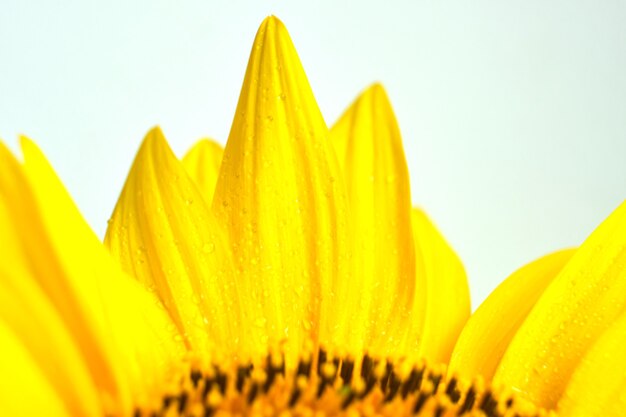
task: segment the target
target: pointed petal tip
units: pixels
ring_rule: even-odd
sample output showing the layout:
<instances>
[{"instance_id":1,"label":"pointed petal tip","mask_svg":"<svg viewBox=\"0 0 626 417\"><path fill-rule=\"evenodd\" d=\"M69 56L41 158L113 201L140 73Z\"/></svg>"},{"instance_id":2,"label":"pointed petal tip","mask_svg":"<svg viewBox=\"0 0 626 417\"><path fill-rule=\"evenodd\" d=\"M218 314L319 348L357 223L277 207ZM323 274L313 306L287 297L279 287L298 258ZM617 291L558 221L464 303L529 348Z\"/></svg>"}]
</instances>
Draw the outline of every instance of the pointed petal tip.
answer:
<instances>
[{"instance_id":1,"label":"pointed petal tip","mask_svg":"<svg viewBox=\"0 0 626 417\"><path fill-rule=\"evenodd\" d=\"M39 150L39 148L32 139L27 136L23 134L18 135L19 144L25 158L27 153L33 150Z\"/></svg>"},{"instance_id":2,"label":"pointed petal tip","mask_svg":"<svg viewBox=\"0 0 626 417\"><path fill-rule=\"evenodd\" d=\"M18 134L18 140L22 147L24 142L28 142L32 141L29 137L23 134Z\"/></svg>"},{"instance_id":3,"label":"pointed petal tip","mask_svg":"<svg viewBox=\"0 0 626 417\"><path fill-rule=\"evenodd\" d=\"M268 15L263 21L261 25L261 26L265 25L274 24L283 24L282 22L277 16L273 15Z\"/></svg>"},{"instance_id":4,"label":"pointed petal tip","mask_svg":"<svg viewBox=\"0 0 626 417\"><path fill-rule=\"evenodd\" d=\"M382 83L377 80L362 90L360 92L356 98L352 103L344 115L350 112L351 109L356 109L361 106L372 109L379 110L378 114L388 117L392 116L395 120L395 116L393 111L393 107L386 90Z\"/></svg>"},{"instance_id":5,"label":"pointed petal tip","mask_svg":"<svg viewBox=\"0 0 626 417\"><path fill-rule=\"evenodd\" d=\"M156 125L147 132L139 148L138 155L144 152L148 149L161 149L165 147L169 149L169 145L165 136L160 126Z\"/></svg>"},{"instance_id":6,"label":"pointed petal tip","mask_svg":"<svg viewBox=\"0 0 626 417\"><path fill-rule=\"evenodd\" d=\"M271 29L286 30L284 23L277 17L274 15L269 15L264 19L259 28L259 31L263 30Z\"/></svg>"},{"instance_id":7,"label":"pointed petal tip","mask_svg":"<svg viewBox=\"0 0 626 417\"><path fill-rule=\"evenodd\" d=\"M378 81L375 81L369 85L364 92L381 93L382 93L386 95L386 90L382 82Z\"/></svg>"},{"instance_id":8,"label":"pointed petal tip","mask_svg":"<svg viewBox=\"0 0 626 417\"><path fill-rule=\"evenodd\" d=\"M150 140L154 140L165 139L165 136L160 126L159 125L155 125L149 130L145 136L144 141Z\"/></svg>"},{"instance_id":9,"label":"pointed petal tip","mask_svg":"<svg viewBox=\"0 0 626 417\"><path fill-rule=\"evenodd\" d=\"M262 50L268 45L274 45L281 49L292 43L291 37L286 27L282 21L275 16L272 15L265 18L259 27L255 39L254 45L257 50Z\"/></svg>"},{"instance_id":10,"label":"pointed petal tip","mask_svg":"<svg viewBox=\"0 0 626 417\"><path fill-rule=\"evenodd\" d=\"M43 161L49 165L49 162L43 151L41 149L33 140L25 135L20 135L19 138L20 146L24 165L31 163L40 163L37 161Z\"/></svg>"},{"instance_id":11,"label":"pointed petal tip","mask_svg":"<svg viewBox=\"0 0 626 417\"><path fill-rule=\"evenodd\" d=\"M321 132L321 136L327 136L327 127L318 106L292 40L282 22L273 15L263 21L256 35L251 52L237 108L238 115L233 122L228 142L232 141L234 136L246 135L242 133L260 130L268 128L275 129L280 126L284 118L298 119L306 117L310 121L300 120L301 124L313 124L315 128L305 130ZM271 137L272 142L277 138ZM254 113L254 119L250 118Z\"/></svg>"},{"instance_id":12,"label":"pointed petal tip","mask_svg":"<svg viewBox=\"0 0 626 417\"><path fill-rule=\"evenodd\" d=\"M370 85L367 89L362 92L361 96L367 96L371 97L373 105L379 108L393 108L387 92L385 88L382 83L376 81Z\"/></svg>"}]
</instances>

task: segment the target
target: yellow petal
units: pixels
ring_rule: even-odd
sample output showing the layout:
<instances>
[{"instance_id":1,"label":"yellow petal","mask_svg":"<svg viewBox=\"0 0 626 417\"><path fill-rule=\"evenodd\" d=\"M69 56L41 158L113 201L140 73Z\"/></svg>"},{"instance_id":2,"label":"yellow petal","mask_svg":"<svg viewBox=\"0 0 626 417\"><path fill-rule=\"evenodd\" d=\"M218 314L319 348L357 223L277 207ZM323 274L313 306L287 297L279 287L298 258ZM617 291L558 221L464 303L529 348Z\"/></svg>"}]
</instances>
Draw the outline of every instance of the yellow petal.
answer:
<instances>
[{"instance_id":1,"label":"yellow petal","mask_svg":"<svg viewBox=\"0 0 626 417\"><path fill-rule=\"evenodd\" d=\"M623 416L626 405L626 361L624 361L624 346L626 346L626 315L622 314L620 318L598 339L584 356L576 368L558 405L558 415L566 417L581 417L592 416L615 417Z\"/></svg>"},{"instance_id":2,"label":"yellow petal","mask_svg":"<svg viewBox=\"0 0 626 417\"><path fill-rule=\"evenodd\" d=\"M351 290L341 302L353 306L346 310L349 314L353 339L350 344L360 352L367 347L370 352L385 355L407 354L401 350L401 342L404 336L407 318L413 301L415 278L413 241L411 233L411 209L409 176L398 125L390 103L382 86L376 83L362 93L341 117L331 131L331 136L346 183L351 217L355 231L353 248L355 267Z\"/></svg>"},{"instance_id":3,"label":"yellow petal","mask_svg":"<svg viewBox=\"0 0 626 417\"><path fill-rule=\"evenodd\" d=\"M115 342L119 352L119 361L123 368L132 394L133 406L138 407L152 404L163 395L165 384L171 384L174 378L182 372L183 360L186 350L180 336L174 324L158 299L137 282L125 274L121 275L118 267L110 268L103 267L103 272L108 273L109 282L102 286L102 296L111 326L110 335Z\"/></svg>"},{"instance_id":4,"label":"yellow petal","mask_svg":"<svg viewBox=\"0 0 626 417\"><path fill-rule=\"evenodd\" d=\"M291 363L308 339L317 340L318 321L322 332L335 332L334 310L337 306L337 296L347 289L350 278L345 268L348 262L347 245L346 205L344 189L328 139L328 132L292 43L283 24L276 17L269 17L262 23L255 40L231 131L225 150L212 207L222 223L229 228L237 271L236 279L245 303L254 318L255 330L251 337L260 338L260 345L273 347L284 344ZM324 340L337 340L327 333ZM333 283L337 285L336 291L330 291Z\"/></svg>"},{"instance_id":5,"label":"yellow petal","mask_svg":"<svg viewBox=\"0 0 626 417\"><path fill-rule=\"evenodd\" d=\"M244 336L237 295L238 287L232 284L232 262L222 229L217 223L197 188L167 144L160 129L156 128L148 133L136 158L109 224L105 241L114 257L119 260L124 270L135 277L162 300L188 345L200 359L220 352L228 353L240 351L240 340Z\"/></svg>"},{"instance_id":6,"label":"yellow petal","mask_svg":"<svg viewBox=\"0 0 626 417\"><path fill-rule=\"evenodd\" d=\"M415 249L416 279L417 277L416 292L424 295L420 298L416 298L412 318L412 340L418 344L417 351L419 356L433 363L447 363L450 357L455 342L470 314L470 297L466 275L461 261L423 211L413 208L412 217L412 226ZM422 323L423 329L417 328Z\"/></svg>"},{"instance_id":7,"label":"yellow petal","mask_svg":"<svg viewBox=\"0 0 626 417\"><path fill-rule=\"evenodd\" d=\"M626 302L626 270L623 266L626 261L626 204L625 202L594 231L541 296L511 342L500 363L494 377L494 384L505 386L510 386L531 401L540 406L554 408L571 375L578 365L582 357L605 329L625 310Z\"/></svg>"},{"instance_id":8,"label":"yellow petal","mask_svg":"<svg viewBox=\"0 0 626 417\"><path fill-rule=\"evenodd\" d=\"M43 266L48 276L59 273L51 246L45 238L42 224L38 216L34 199L21 167L5 146L0 142L0 252L3 260L0 264L0 321L11 330L13 335L18 338L34 364L28 368L38 367L39 371L70 413L77 415L97 416L102 414L102 406L90 371L80 350L80 344L75 342L70 328L64 322L39 286L33 275ZM23 393L14 393L15 388L5 392L18 396ZM3 343L2 357L6 357L5 348ZM9 377L3 374L3 381Z\"/></svg>"},{"instance_id":9,"label":"yellow petal","mask_svg":"<svg viewBox=\"0 0 626 417\"><path fill-rule=\"evenodd\" d=\"M0 372L2 376L0 380L0 402L3 415L12 416L32 416L36 415L57 416L70 416L62 401L28 351L5 324L0 319L0 346L2 346L2 355L0 355ZM58 381L62 383L67 381Z\"/></svg>"},{"instance_id":10,"label":"yellow petal","mask_svg":"<svg viewBox=\"0 0 626 417\"><path fill-rule=\"evenodd\" d=\"M496 288L470 318L463 330L454 348L449 367L449 372L456 374L467 379L480 375L487 380L491 380L502 357L511 340L545 289L559 273L575 252L574 248L557 252L538 259L521 268L515 272Z\"/></svg>"},{"instance_id":11,"label":"yellow petal","mask_svg":"<svg viewBox=\"0 0 626 417\"><path fill-rule=\"evenodd\" d=\"M206 202L210 205L212 201L215 187L223 154L223 149L221 145L214 141L209 139L202 139L194 145L183 158L182 162L190 177L194 180Z\"/></svg>"},{"instance_id":12,"label":"yellow petal","mask_svg":"<svg viewBox=\"0 0 626 417\"><path fill-rule=\"evenodd\" d=\"M22 145L25 158L24 168L38 205L46 208L39 210L45 228L43 236L31 236L39 242L48 240L51 246L48 256L53 258L59 269L59 275L51 274L49 270L38 270L37 278L71 330L86 359L94 380L104 395L104 407L106 412L129 412L132 406L161 389L164 381L172 377L173 368L180 360L183 346L174 340L173 324L157 300L142 289L138 289L132 279L124 274L86 223L42 153L30 140L23 138Z\"/></svg>"}]
</instances>

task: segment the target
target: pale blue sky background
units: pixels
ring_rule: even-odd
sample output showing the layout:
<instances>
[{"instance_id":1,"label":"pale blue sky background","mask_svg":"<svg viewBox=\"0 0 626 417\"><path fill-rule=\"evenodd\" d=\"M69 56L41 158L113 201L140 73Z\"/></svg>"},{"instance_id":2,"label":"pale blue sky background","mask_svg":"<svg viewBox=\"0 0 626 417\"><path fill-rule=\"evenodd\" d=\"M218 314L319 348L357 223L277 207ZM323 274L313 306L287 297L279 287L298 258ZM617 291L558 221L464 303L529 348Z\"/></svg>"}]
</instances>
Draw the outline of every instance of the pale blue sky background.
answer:
<instances>
[{"instance_id":1,"label":"pale blue sky background","mask_svg":"<svg viewBox=\"0 0 626 417\"><path fill-rule=\"evenodd\" d=\"M0 136L15 149L17 133L27 133L41 145L95 230L101 235L143 135L154 125L159 123L179 156L199 137L210 135L223 142L227 137L253 38L260 21L270 13L284 20L298 49L327 122L332 123L361 89L377 79L386 85L400 123L412 177L413 201L426 209L462 257L469 274L474 307L514 269L540 255L565 246L578 245L626 196L626 1L457 1L355 2L326 1L304 2L116 1L0 1Z\"/></svg>"}]
</instances>

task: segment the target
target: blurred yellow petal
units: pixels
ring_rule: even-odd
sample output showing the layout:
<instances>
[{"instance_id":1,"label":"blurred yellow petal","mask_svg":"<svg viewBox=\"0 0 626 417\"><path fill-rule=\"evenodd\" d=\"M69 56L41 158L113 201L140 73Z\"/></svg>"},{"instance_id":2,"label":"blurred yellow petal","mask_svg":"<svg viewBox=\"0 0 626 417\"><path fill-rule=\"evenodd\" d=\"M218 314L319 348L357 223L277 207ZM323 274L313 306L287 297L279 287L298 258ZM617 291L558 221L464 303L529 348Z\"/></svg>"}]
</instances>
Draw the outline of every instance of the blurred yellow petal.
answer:
<instances>
[{"instance_id":1,"label":"blurred yellow petal","mask_svg":"<svg viewBox=\"0 0 626 417\"><path fill-rule=\"evenodd\" d=\"M411 233L411 207L409 177L398 125L390 103L382 86L375 84L362 93L341 117L331 131L331 136L347 186L351 220L355 231L353 252L355 265L349 292L342 299L352 332L350 344L359 354L366 349L371 353L386 355L406 354L402 347L406 324L413 300L415 277L413 240Z\"/></svg>"},{"instance_id":2,"label":"blurred yellow petal","mask_svg":"<svg viewBox=\"0 0 626 417\"><path fill-rule=\"evenodd\" d=\"M623 203L592 233L541 296L512 340L501 361L494 377L494 384L510 387L537 405L553 409L562 394L572 374L593 343L612 322L616 320L626 307L626 270L623 266L626 261L626 203Z\"/></svg>"},{"instance_id":3,"label":"blurred yellow petal","mask_svg":"<svg viewBox=\"0 0 626 417\"><path fill-rule=\"evenodd\" d=\"M105 241L114 257L118 259L125 271L134 276L161 299L188 346L200 358L218 352L237 352L241 350L240 341L245 333L240 315L238 289L232 282L233 266L222 228L218 225L197 188L169 147L160 129L156 128L148 133L139 151L109 224Z\"/></svg>"},{"instance_id":4,"label":"blurred yellow petal","mask_svg":"<svg viewBox=\"0 0 626 417\"><path fill-rule=\"evenodd\" d=\"M339 294L345 294L351 281L347 268L349 232L346 223L346 205L344 188L328 138L328 132L290 38L283 24L276 17L269 17L262 23L255 40L230 135L226 146L212 207L222 223L228 227L237 270L236 282L243 300L254 318L255 331L251 335L262 346L283 346L290 363L294 362L304 345L321 337L330 343L337 328L335 320Z\"/></svg>"},{"instance_id":5,"label":"blurred yellow petal","mask_svg":"<svg viewBox=\"0 0 626 417\"><path fill-rule=\"evenodd\" d=\"M0 344L2 351L0 358L0 402L3 415L10 416L70 416L70 414L55 390L43 373L28 351L0 318ZM79 410L75 410L75 415L79 415Z\"/></svg>"},{"instance_id":6,"label":"blurred yellow petal","mask_svg":"<svg viewBox=\"0 0 626 417\"><path fill-rule=\"evenodd\" d=\"M120 275L121 270L116 267L110 269L103 266L101 270L109 276L109 282L102 286L102 299L108 301L105 306L111 326L110 334L120 352L119 364L123 366L125 377L129 384L135 407L153 403L156 398L163 394L164 386L171 383L174 377L184 369L183 360L186 350L173 322L158 299L132 278Z\"/></svg>"},{"instance_id":7,"label":"blurred yellow petal","mask_svg":"<svg viewBox=\"0 0 626 417\"><path fill-rule=\"evenodd\" d=\"M223 154L223 147L218 143L210 139L202 139L193 146L183 158L182 162L190 177L194 180L206 202L210 205L212 201L221 163Z\"/></svg>"},{"instance_id":8,"label":"blurred yellow petal","mask_svg":"<svg viewBox=\"0 0 626 417\"><path fill-rule=\"evenodd\" d=\"M624 358L624 349L626 345L626 315L622 314L594 344L583 357L580 363L576 368L558 405L558 415L565 417L584 417L589 416L622 417L626 408L626 362Z\"/></svg>"},{"instance_id":9,"label":"blurred yellow petal","mask_svg":"<svg viewBox=\"0 0 626 417\"><path fill-rule=\"evenodd\" d=\"M465 271L459 258L423 211L417 208L412 210L412 228L415 245L416 291L425 295L417 299L413 309L412 332L408 334L414 338L408 342L411 349L411 342L417 343L417 357L425 359L431 363L447 363L457 338L470 314L470 295ZM422 323L423 329L415 328Z\"/></svg>"},{"instance_id":10,"label":"blurred yellow petal","mask_svg":"<svg viewBox=\"0 0 626 417\"><path fill-rule=\"evenodd\" d=\"M575 253L573 249L556 252L538 259L519 269L496 288L470 318L463 330L454 348L449 367L449 372L470 380L479 374L487 380L491 380L501 359L511 340L545 289L549 285Z\"/></svg>"},{"instance_id":11,"label":"blurred yellow petal","mask_svg":"<svg viewBox=\"0 0 626 417\"><path fill-rule=\"evenodd\" d=\"M95 416L101 414L102 406L95 388L97 381L92 369L88 369L86 359L79 350L82 346L74 341L71 329L64 321L37 283L35 273L44 272L49 276L60 273L51 247L45 236L28 183L19 164L0 142L0 251L2 258L0 265L0 319L20 341L32 360L38 366L42 376L57 393L59 399L63 401L68 412L77 415ZM22 395L10 389L7 394ZM5 355L4 346L1 354Z\"/></svg>"},{"instance_id":12,"label":"blurred yellow petal","mask_svg":"<svg viewBox=\"0 0 626 417\"><path fill-rule=\"evenodd\" d=\"M183 350L179 343L174 340L173 324L157 300L142 289L135 288L133 281L112 260L104 247L85 222L61 183L40 150L29 139L23 138L22 143L25 160L24 168L39 206L46 209L40 211L47 235L52 247L50 254L56 257L61 275L44 274L40 283L67 323L71 324L72 333L81 347L94 377L102 391L112 398L105 398L105 408L111 407L127 411L137 402L161 389L164 380L172 377L174 362L178 367ZM75 314L90 321L80 322L71 314ZM100 385L107 380L106 375L110 375L108 385ZM97 348L102 351L99 357Z\"/></svg>"}]
</instances>

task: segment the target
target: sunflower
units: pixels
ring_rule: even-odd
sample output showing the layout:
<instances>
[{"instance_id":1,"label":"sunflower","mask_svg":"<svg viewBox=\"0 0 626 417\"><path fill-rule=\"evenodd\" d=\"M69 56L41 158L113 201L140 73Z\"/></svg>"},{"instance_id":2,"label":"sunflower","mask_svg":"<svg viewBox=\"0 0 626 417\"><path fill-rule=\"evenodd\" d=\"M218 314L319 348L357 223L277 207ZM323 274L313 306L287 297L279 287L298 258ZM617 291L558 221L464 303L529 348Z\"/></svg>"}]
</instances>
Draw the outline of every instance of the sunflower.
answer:
<instances>
[{"instance_id":1,"label":"sunflower","mask_svg":"<svg viewBox=\"0 0 626 417\"><path fill-rule=\"evenodd\" d=\"M254 43L226 149L208 139L200 141L181 161L172 153L159 127L149 132L139 150L109 223L104 245L92 232L40 150L28 138L22 138L23 163L0 145L0 344L0 405L5 415L321 416L326 415L525 416L557 413L564 416L619 415L626 406L626 362L621 353L626 340L626 204L618 208L580 247L549 254L518 270L499 286L471 317L467 281L461 262L424 212L411 206L408 172L397 123L384 89L377 83L364 91L330 130L326 127L287 31L279 20L271 16L263 22Z\"/></svg>"}]
</instances>

